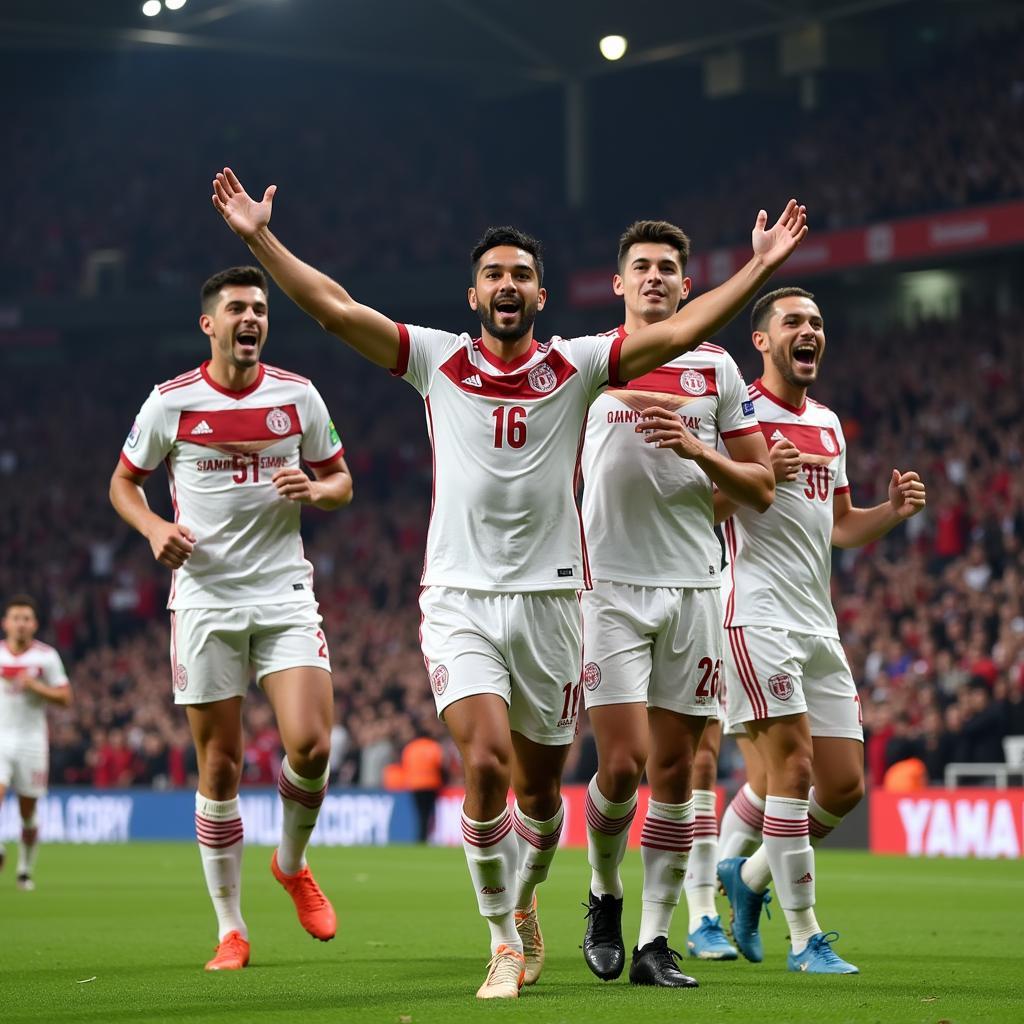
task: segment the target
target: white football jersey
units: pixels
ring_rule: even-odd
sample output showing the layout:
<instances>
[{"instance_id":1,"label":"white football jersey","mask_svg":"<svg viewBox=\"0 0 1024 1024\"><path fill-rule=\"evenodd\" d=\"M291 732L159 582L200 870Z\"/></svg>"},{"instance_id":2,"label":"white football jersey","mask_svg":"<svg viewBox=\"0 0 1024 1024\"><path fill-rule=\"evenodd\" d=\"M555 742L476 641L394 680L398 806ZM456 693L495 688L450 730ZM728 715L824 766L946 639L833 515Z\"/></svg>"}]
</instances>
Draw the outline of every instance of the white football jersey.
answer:
<instances>
[{"instance_id":1,"label":"white football jersey","mask_svg":"<svg viewBox=\"0 0 1024 1024\"><path fill-rule=\"evenodd\" d=\"M505 364L469 336L399 324L400 354L395 374L410 382L424 399L434 466L432 506L422 584L495 592L523 592L585 588L591 586L586 547L575 495L587 408L601 390L616 380L621 339L612 336L536 342L520 357Z\"/></svg>"},{"instance_id":2,"label":"white football jersey","mask_svg":"<svg viewBox=\"0 0 1024 1024\"><path fill-rule=\"evenodd\" d=\"M232 607L277 602L314 602L312 566L303 556L300 528L301 505L281 497L270 480L279 468L299 467L300 459L313 468L328 464L344 453L323 399L307 378L263 364L253 385L234 393L212 381L206 364L156 387L143 405L121 451L121 461L133 472L146 475L165 462L176 519L195 533L197 545L184 565L173 573L169 609Z\"/></svg>"},{"instance_id":3,"label":"white football jersey","mask_svg":"<svg viewBox=\"0 0 1024 1024\"><path fill-rule=\"evenodd\" d=\"M846 468L846 445L838 416L828 408L808 398L800 409L769 393L759 379L748 388L756 416L769 447L785 437L801 452L802 465L796 481L777 483L774 503L764 514L741 508L723 525L729 564L726 570L724 626L772 626L797 632L838 638L837 622L830 595L833 515L833 497L849 489Z\"/></svg>"},{"instance_id":4,"label":"white football jersey","mask_svg":"<svg viewBox=\"0 0 1024 1024\"><path fill-rule=\"evenodd\" d=\"M719 346L704 344L620 388L606 390L592 405L589 413L583 456L584 491L583 516L594 579L644 586L705 588L721 586L721 548L713 528L713 490L709 476L692 461L646 443L634 428L644 409L656 404L677 413L689 431L710 447L717 448L720 439L757 432L758 427L743 378L733 359ZM612 336L625 337L622 326Z\"/></svg>"},{"instance_id":5,"label":"white football jersey","mask_svg":"<svg viewBox=\"0 0 1024 1024\"><path fill-rule=\"evenodd\" d=\"M14 680L25 673L53 688L68 685L68 679L58 651L36 640L21 654L14 653L5 641L0 641L0 743L6 748L14 747L33 750L46 749L48 741L46 710L48 702L33 692L16 688Z\"/></svg>"}]
</instances>

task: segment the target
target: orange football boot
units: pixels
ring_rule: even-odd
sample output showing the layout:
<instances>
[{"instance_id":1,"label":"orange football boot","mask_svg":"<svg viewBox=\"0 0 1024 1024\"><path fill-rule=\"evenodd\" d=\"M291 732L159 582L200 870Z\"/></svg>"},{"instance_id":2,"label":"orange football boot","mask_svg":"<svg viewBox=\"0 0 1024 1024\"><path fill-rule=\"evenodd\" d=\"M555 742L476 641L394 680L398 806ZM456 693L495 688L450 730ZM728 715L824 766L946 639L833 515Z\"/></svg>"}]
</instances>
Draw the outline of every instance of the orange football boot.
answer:
<instances>
[{"instance_id":1,"label":"orange football boot","mask_svg":"<svg viewBox=\"0 0 1024 1024\"><path fill-rule=\"evenodd\" d=\"M286 890L294 902L300 923L309 934L321 941L329 941L335 937L337 928L337 919L334 909L314 879L308 865L294 875L286 875L279 869L276 848L271 861L271 869L275 878Z\"/></svg>"},{"instance_id":2,"label":"orange football boot","mask_svg":"<svg viewBox=\"0 0 1024 1024\"><path fill-rule=\"evenodd\" d=\"M221 940L216 948L215 955L205 966L206 971L239 970L248 965L250 957L250 944L238 930L232 930Z\"/></svg>"}]
</instances>

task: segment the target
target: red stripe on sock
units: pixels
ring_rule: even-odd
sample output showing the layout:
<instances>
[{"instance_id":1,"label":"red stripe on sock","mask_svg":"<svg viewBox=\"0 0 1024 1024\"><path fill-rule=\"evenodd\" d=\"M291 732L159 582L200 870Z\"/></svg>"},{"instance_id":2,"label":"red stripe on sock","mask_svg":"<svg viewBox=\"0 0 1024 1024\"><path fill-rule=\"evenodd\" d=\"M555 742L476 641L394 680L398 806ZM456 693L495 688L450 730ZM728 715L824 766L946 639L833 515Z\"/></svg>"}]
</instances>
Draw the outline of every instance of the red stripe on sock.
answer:
<instances>
[{"instance_id":1,"label":"red stripe on sock","mask_svg":"<svg viewBox=\"0 0 1024 1024\"><path fill-rule=\"evenodd\" d=\"M517 834L537 849L542 851L551 849L558 845L562 829L561 821L558 826L553 832L543 835L538 832L521 820L519 816L513 812L512 819L513 827Z\"/></svg>"},{"instance_id":2,"label":"red stripe on sock","mask_svg":"<svg viewBox=\"0 0 1024 1024\"><path fill-rule=\"evenodd\" d=\"M588 791L585 803L586 818L588 826L597 832L611 836L619 835L631 825L636 813L636 803L627 814L620 818L611 818L601 812Z\"/></svg>"},{"instance_id":3,"label":"red stripe on sock","mask_svg":"<svg viewBox=\"0 0 1024 1024\"><path fill-rule=\"evenodd\" d=\"M462 821L462 827L463 837L466 842L477 847L493 846L506 837L513 827L511 815L506 812L495 825L486 829L479 828L477 824L463 816Z\"/></svg>"},{"instance_id":4,"label":"red stripe on sock","mask_svg":"<svg viewBox=\"0 0 1024 1024\"><path fill-rule=\"evenodd\" d=\"M326 795L327 787L325 783L319 790L313 791L304 789L294 784L283 773L279 776L278 789L280 796L284 799L290 800L310 809L315 809L321 806Z\"/></svg>"}]
</instances>

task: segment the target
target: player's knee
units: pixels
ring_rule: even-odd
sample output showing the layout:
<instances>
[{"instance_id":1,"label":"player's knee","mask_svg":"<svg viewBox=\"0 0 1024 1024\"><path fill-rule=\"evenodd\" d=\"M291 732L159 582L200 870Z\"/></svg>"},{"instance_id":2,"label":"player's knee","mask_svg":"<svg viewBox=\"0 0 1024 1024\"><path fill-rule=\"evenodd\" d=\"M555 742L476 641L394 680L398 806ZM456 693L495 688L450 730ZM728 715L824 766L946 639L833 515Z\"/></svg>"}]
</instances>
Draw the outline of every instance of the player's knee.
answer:
<instances>
[{"instance_id":1,"label":"player's knee","mask_svg":"<svg viewBox=\"0 0 1024 1024\"><path fill-rule=\"evenodd\" d=\"M623 747L609 753L602 761L599 781L601 792L607 799L617 802L629 799L636 790L645 769L647 758L646 751L628 747ZM606 784L610 792L604 792Z\"/></svg>"},{"instance_id":2,"label":"player's knee","mask_svg":"<svg viewBox=\"0 0 1024 1024\"><path fill-rule=\"evenodd\" d=\"M810 751L797 750L792 752L786 757L782 772L784 783L789 790L795 792L808 793L810 789L812 776L812 757Z\"/></svg>"},{"instance_id":3,"label":"player's knee","mask_svg":"<svg viewBox=\"0 0 1024 1024\"><path fill-rule=\"evenodd\" d=\"M299 775L312 778L323 774L329 762L330 748L330 738L329 733L321 734L317 733L305 738L290 747L287 751L288 762Z\"/></svg>"},{"instance_id":4,"label":"player's knee","mask_svg":"<svg viewBox=\"0 0 1024 1024\"><path fill-rule=\"evenodd\" d=\"M499 750L487 746L471 747L463 756L464 770L467 782L477 791L485 793L496 791L506 792L511 781L509 757Z\"/></svg>"}]
</instances>

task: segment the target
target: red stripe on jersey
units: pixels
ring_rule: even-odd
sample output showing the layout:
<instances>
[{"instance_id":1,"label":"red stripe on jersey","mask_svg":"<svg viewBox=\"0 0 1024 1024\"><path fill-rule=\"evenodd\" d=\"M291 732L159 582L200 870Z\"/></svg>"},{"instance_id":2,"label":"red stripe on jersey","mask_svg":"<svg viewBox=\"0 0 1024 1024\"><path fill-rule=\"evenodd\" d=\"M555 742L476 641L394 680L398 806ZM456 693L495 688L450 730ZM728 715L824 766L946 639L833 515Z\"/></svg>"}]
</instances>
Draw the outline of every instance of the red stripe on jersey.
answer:
<instances>
[{"instance_id":1,"label":"red stripe on jersey","mask_svg":"<svg viewBox=\"0 0 1024 1024\"><path fill-rule=\"evenodd\" d=\"M750 426L731 431L727 431L720 434L720 437L724 439L756 433L759 431L759 425L755 424Z\"/></svg>"},{"instance_id":2,"label":"red stripe on jersey","mask_svg":"<svg viewBox=\"0 0 1024 1024\"><path fill-rule=\"evenodd\" d=\"M200 370L202 377L211 388L221 394L234 399L240 399L252 393L262 384L265 374L265 367L260 363L256 378L249 386L236 391L225 387L216 382L210 375L208 369L210 362L209 360L200 365Z\"/></svg>"},{"instance_id":3,"label":"red stripe on jersey","mask_svg":"<svg viewBox=\"0 0 1024 1024\"><path fill-rule=\"evenodd\" d=\"M338 451L326 459L314 461L305 460L307 465L311 468L315 469L322 468L331 464L343 457L345 449L342 446Z\"/></svg>"},{"instance_id":4,"label":"red stripe on jersey","mask_svg":"<svg viewBox=\"0 0 1024 1024\"><path fill-rule=\"evenodd\" d=\"M389 371L393 376L402 377L407 373L410 353L410 341L408 327L402 323L395 323L398 333L399 346L396 366Z\"/></svg>"},{"instance_id":5,"label":"red stripe on jersey","mask_svg":"<svg viewBox=\"0 0 1024 1024\"><path fill-rule=\"evenodd\" d=\"M612 344L609 353L609 387L616 388L627 386L627 382L621 381L620 370L621 350L623 342L626 336L624 328L620 328L615 339Z\"/></svg>"},{"instance_id":6,"label":"red stripe on jersey","mask_svg":"<svg viewBox=\"0 0 1024 1024\"><path fill-rule=\"evenodd\" d=\"M584 589L589 590L593 587L590 568L589 555L581 509L576 499L582 474L582 457L585 441L587 420L585 417L580 433L572 482L572 500L577 512L580 534L582 565L584 580Z\"/></svg>"},{"instance_id":7,"label":"red stripe on jersey","mask_svg":"<svg viewBox=\"0 0 1024 1024\"><path fill-rule=\"evenodd\" d=\"M158 391L163 394L178 388L200 382L202 378L199 368L181 375L158 386Z\"/></svg>"},{"instance_id":8,"label":"red stripe on jersey","mask_svg":"<svg viewBox=\"0 0 1024 1024\"><path fill-rule=\"evenodd\" d=\"M716 396L718 392L716 380L716 373L714 367L687 368L681 369L663 366L629 382L626 389L648 392L659 392L690 397Z\"/></svg>"},{"instance_id":9,"label":"red stripe on jersey","mask_svg":"<svg viewBox=\"0 0 1024 1024\"><path fill-rule=\"evenodd\" d=\"M185 410L180 413L178 427L177 440L203 445L232 442L278 441L290 436L301 434L302 428L296 404L289 404L284 406L219 410Z\"/></svg>"},{"instance_id":10,"label":"red stripe on jersey","mask_svg":"<svg viewBox=\"0 0 1024 1024\"><path fill-rule=\"evenodd\" d=\"M297 373L274 366L270 365L265 365L265 369L267 373L280 379L292 381L310 386L311 381L307 378Z\"/></svg>"},{"instance_id":11,"label":"red stripe on jersey","mask_svg":"<svg viewBox=\"0 0 1024 1024\"><path fill-rule=\"evenodd\" d=\"M836 487L834 491L834 495L848 493L852 490L849 484L840 487Z\"/></svg>"},{"instance_id":12,"label":"red stripe on jersey","mask_svg":"<svg viewBox=\"0 0 1024 1024\"><path fill-rule=\"evenodd\" d=\"M529 368L501 375L492 375L474 364L464 349L460 348L440 368L441 372L453 382L462 392L487 398L529 400L538 400L554 393L579 371L558 352L549 352L546 358Z\"/></svg>"},{"instance_id":13,"label":"red stripe on jersey","mask_svg":"<svg viewBox=\"0 0 1024 1024\"><path fill-rule=\"evenodd\" d=\"M722 347L710 342L704 342L699 345L695 351L707 351L724 354L726 350Z\"/></svg>"},{"instance_id":14,"label":"red stripe on jersey","mask_svg":"<svg viewBox=\"0 0 1024 1024\"><path fill-rule=\"evenodd\" d=\"M125 454L122 451L119 455L120 460L130 472L143 477L148 476L152 471L135 466Z\"/></svg>"},{"instance_id":15,"label":"red stripe on jersey","mask_svg":"<svg viewBox=\"0 0 1024 1024\"><path fill-rule=\"evenodd\" d=\"M760 428L770 448L779 438L773 435L779 432L796 446L802 454L836 457L840 454L840 447L835 430L829 426L814 426L770 421L760 423Z\"/></svg>"},{"instance_id":16,"label":"red stripe on jersey","mask_svg":"<svg viewBox=\"0 0 1024 1024\"><path fill-rule=\"evenodd\" d=\"M757 388L763 396L786 410L798 415L802 415L806 408L806 397L803 404L799 407L793 405L776 395L766 388L761 377L754 381L752 386Z\"/></svg>"},{"instance_id":17,"label":"red stripe on jersey","mask_svg":"<svg viewBox=\"0 0 1024 1024\"><path fill-rule=\"evenodd\" d=\"M530 345L526 351L508 361L493 353L483 344L481 339L474 339L473 344L474 351L478 352L481 356L495 368L505 374L513 372L526 364L538 350L540 346L537 340L533 338Z\"/></svg>"}]
</instances>

